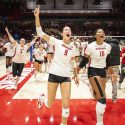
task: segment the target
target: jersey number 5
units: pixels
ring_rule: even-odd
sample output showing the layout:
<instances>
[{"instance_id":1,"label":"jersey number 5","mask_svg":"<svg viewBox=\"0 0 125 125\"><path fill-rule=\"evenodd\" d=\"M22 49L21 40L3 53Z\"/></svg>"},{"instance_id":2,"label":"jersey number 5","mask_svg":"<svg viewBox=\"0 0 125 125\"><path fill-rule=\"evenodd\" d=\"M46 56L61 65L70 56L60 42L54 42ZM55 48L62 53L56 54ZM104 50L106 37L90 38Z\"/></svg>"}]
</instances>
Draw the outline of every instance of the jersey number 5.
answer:
<instances>
[{"instance_id":1,"label":"jersey number 5","mask_svg":"<svg viewBox=\"0 0 125 125\"><path fill-rule=\"evenodd\" d=\"M65 50L64 55L67 56L68 52L68 50Z\"/></svg>"},{"instance_id":2,"label":"jersey number 5","mask_svg":"<svg viewBox=\"0 0 125 125\"><path fill-rule=\"evenodd\" d=\"M105 56L104 51L100 51L100 57Z\"/></svg>"}]
</instances>

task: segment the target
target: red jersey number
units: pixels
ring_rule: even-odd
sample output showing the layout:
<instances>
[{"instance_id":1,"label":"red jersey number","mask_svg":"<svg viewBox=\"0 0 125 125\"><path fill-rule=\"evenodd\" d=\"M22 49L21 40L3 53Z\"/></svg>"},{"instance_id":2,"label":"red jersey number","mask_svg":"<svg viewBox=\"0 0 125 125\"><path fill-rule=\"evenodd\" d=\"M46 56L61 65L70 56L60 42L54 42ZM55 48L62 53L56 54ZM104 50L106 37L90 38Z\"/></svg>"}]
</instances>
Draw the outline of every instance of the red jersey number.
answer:
<instances>
[{"instance_id":1,"label":"red jersey number","mask_svg":"<svg viewBox=\"0 0 125 125\"><path fill-rule=\"evenodd\" d=\"M65 50L64 55L67 56L68 52L68 50Z\"/></svg>"},{"instance_id":2,"label":"red jersey number","mask_svg":"<svg viewBox=\"0 0 125 125\"><path fill-rule=\"evenodd\" d=\"M105 56L104 51L100 51L100 57Z\"/></svg>"}]
</instances>

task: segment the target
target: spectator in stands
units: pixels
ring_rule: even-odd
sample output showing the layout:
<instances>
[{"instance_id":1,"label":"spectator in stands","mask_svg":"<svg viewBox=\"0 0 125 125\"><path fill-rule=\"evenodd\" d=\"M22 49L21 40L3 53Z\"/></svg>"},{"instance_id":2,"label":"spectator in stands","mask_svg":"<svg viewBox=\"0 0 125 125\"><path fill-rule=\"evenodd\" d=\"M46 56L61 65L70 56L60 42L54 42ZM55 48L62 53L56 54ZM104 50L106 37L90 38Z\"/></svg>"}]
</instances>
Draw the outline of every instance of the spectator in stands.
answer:
<instances>
[{"instance_id":1,"label":"spectator in stands","mask_svg":"<svg viewBox=\"0 0 125 125\"><path fill-rule=\"evenodd\" d=\"M121 71L119 83L118 88L121 89L121 86L123 81L125 77L125 47L123 47L121 53L121 59L122 57L121 64Z\"/></svg>"}]
</instances>

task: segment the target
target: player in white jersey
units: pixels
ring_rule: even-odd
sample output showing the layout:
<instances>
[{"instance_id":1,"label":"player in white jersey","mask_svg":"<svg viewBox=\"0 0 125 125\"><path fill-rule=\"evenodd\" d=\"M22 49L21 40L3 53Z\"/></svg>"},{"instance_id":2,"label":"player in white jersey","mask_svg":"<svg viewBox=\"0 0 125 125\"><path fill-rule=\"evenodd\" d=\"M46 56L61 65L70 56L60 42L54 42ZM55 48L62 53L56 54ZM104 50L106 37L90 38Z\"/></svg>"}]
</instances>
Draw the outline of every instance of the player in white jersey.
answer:
<instances>
[{"instance_id":1,"label":"player in white jersey","mask_svg":"<svg viewBox=\"0 0 125 125\"><path fill-rule=\"evenodd\" d=\"M35 9L34 13L35 17L37 34L43 38L43 39L49 43L54 45L55 47L54 56L51 66L50 64L49 72L48 85L47 90L48 88L48 94L46 99L43 98L45 97L41 95L38 101L38 105L39 103L40 105L43 101L46 106L50 108L54 102L56 94L57 88L60 84L61 93L62 97L62 118L61 125L67 125L67 120L69 116L69 102L71 91L71 83L70 74L71 66L70 64L71 60L76 72L77 72L76 68L75 55L74 53L75 51L71 45L70 44L71 30L69 27L65 26L63 29L62 36L63 36L63 40L59 40L53 37L49 36L42 31L42 28L40 24L39 15L39 7ZM77 79L76 79L77 85L78 83Z\"/></svg>"},{"instance_id":2,"label":"player in white jersey","mask_svg":"<svg viewBox=\"0 0 125 125\"><path fill-rule=\"evenodd\" d=\"M29 43L25 45L25 39L23 38L20 39L20 43L19 45L15 39L14 41L14 39L10 33L7 27L6 26L5 31L6 31L9 38L12 43L15 44L16 50L15 49L15 54L12 60L13 64L12 65L12 70L13 76L15 81L16 80L15 82L14 89L17 89L18 82L24 67L26 55L26 53L28 49L28 47L29 49L31 45L32 46L35 42L37 38L36 36L32 41L32 42Z\"/></svg>"},{"instance_id":3,"label":"player in white jersey","mask_svg":"<svg viewBox=\"0 0 125 125\"><path fill-rule=\"evenodd\" d=\"M6 69L7 75L6 79L8 80L9 79L10 69L11 69L12 57L14 56L15 50L15 46L12 42L8 42L2 47L5 48L6 48L5 57L6 55Z\"/></svg>"},{"instance_id":4,"label":"player in white jersey","mask_svg":"<svg viewBox=\"0 0 125 125\"><path fill-rule=\"evenodd\" d=\"M37 81L37 74L40 72L42 72L42 65L44 61L44 57L48 56L47 55L46 51L44 49L43 43L42 45L41 43L37 49L34 49L33 54L34 61L35 73L35 77Z\"/></svg>"},{"instance_id":5,"label":"player in white jersey","mask_svg":"<svg viewBox=\"0 0 125 125\"><path fill-rule=\"evenodd\" d=\"M83 41L82 43L81 41L81 56L84 56L84 52L86 47L87 47L88 43L87 41Z\"/></svg>"},{"instance_id":6,"label":"player in white jersey","mask_svg":"<svg viewBox=\"0 0 125 125\"><path fill-rule=\"evenodd\" d=\"M79 65L80 52L80 41L77 37L76 41L74 41L74 45L76 50L75 54L76 52L76 57L75 57L77 65Z\"/></svg>"},{"instance_id":7,"label":"player in white jersey","mask_svg":"<svg viewBox=\"0 0 125 125\"><path fill-rule=\"evenodd\" d=\"M88 70L88 75L89 81L92 87L95 94L97 100L96 107L96 111L97 121L96 125L104 125L103 120L103 115L105 111L106 105L106 96L105 92L106 80L106 66L107 66L110 72L113 83L117 81L117 75L115 74L114 73L112 68L110 59L109 55L111 50L111 46L108 44L104 42L105 38L105 34L103 30L102 29L98 29L95 31L95 35L96 41L93 42L89 44L88 45L85 51L85 54L83 59L80 63L78 70L79 71L88 61L88 57L90 60Z\"/></svg>"}]
</instances>

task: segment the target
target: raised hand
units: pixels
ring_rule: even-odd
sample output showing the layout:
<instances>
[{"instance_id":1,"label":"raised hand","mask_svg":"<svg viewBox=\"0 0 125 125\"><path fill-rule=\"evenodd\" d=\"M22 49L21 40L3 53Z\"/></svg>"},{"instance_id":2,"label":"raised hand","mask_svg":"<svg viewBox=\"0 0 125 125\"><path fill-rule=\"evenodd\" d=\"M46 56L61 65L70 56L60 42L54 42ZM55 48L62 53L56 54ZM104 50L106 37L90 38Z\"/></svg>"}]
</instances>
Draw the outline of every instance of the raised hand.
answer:
<instances>
[{"instance_id":1,"label":"raised hand","mask_svg":"<svg viewBox=\"0 0 125 125\"><path fill-rule=\"evenodd\" d=\"M39 16L40 10L40 6L38 6L34 11L34 15L35 17Z\"/></svg>"},{"instance_id":2,"label":"raised hand","mask_svg":"<svg viewBox=\"0 0 125 125\"><path fill-rule=\"evenodd\" d=\"M5 30L7 33L8 31L8 27L6 25Z\"/></svg>"}]
</instances>

